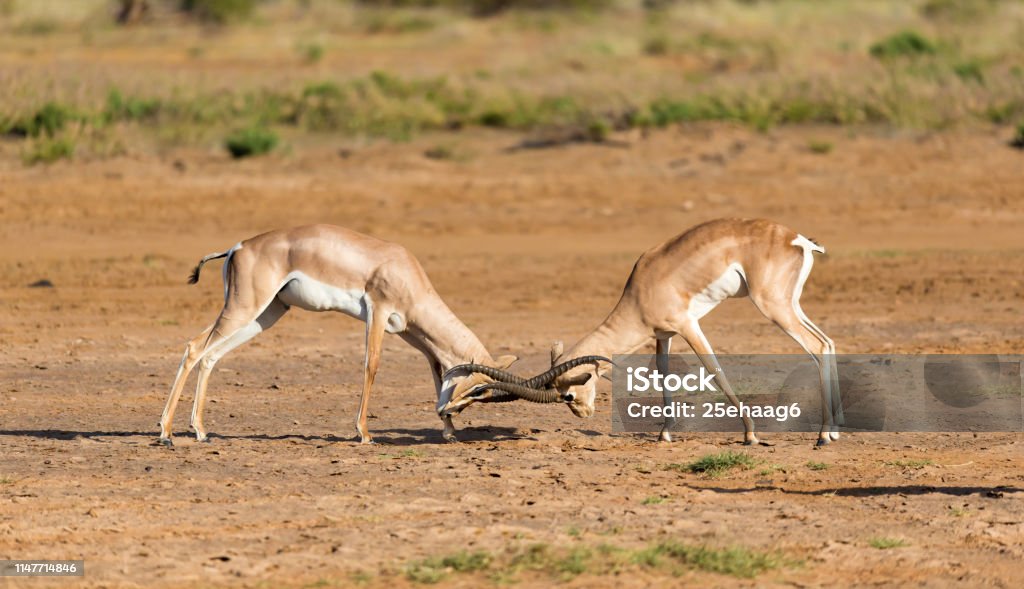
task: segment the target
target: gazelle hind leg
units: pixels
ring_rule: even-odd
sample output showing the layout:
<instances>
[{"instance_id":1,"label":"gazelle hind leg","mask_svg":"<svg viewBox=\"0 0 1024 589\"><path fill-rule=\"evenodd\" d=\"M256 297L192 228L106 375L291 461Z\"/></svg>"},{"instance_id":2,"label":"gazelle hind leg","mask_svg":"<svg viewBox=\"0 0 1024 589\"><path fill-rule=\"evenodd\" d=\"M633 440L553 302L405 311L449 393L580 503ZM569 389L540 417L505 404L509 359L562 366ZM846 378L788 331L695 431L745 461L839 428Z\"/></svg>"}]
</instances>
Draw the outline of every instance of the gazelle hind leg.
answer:
<instances>
[{"instance_id":1,"label":"gazelle hind leg","mask_svg":"<svg viewBox=\"0 0 1024 589\"><path fill-rule=\"evenodd\" d=\"M661 338L656 340L656 362L658 371L663 375L669 373L669 357L671 346L671 337ZM665 442L672 442L671 428L676 424L676 418L666 418L662 429L660 433L659 440ZM667 407L671 405L672 401L672 394L667 388L663 390L663 404Z\"/></svg>"},{"instance_id":2,"label":"gazelle hind leg","mask_svg":"<svg viewBox=\"0 0 1024 589\"><path fill-rule=\"evenodd\" d=\"M818 438L817 445L822 446L838 438L838 434L833 405L833 398L838 399L838 392L833 393L833 374L831 366L834 360L830 355L830 347L827 338L807 326L801 321L798 304L788 301L754 301L765 316L771 320L793 339L812 357L819 371L821 401L822 423ZM835 438L831 437L833 433L837 434Z\"/></svg>"},{"instance_id":3,"label":"gazelle hind leg","mask_svg":"<svg viewBox=\"0 0 1024 589\"><path fill-rule=\"evenodd\" d=\"M372 438L368 431L367 422L370 393L379 365L383 338L389 313L371 308L367 314L366 327L366 344L363 387L356 422L356 428L362 444L372 443Z\"/></svg>"},{"instance_id":4,"label":"gazelle hind leg","mask_svg":"<svg viewBox=\"0 0 1024 589\"><path fill-rule=\"evenodd\" d=\"M834 423L830 435L831 440L838 440L840 436L838 426L844 424L844 418L840 390L835 343L806 316L800 307L799 302L793 304L794 310L802 325L813 332L826 347L826 351L823 355L823 361L827 366L827 370L829 377L829 388L831 395L832 414Z\"/></svg>"},{"instance_id":5,"label":"gazelle hind leg","mask_svg":"<svg viewBox=\"0 0 1024 589\"><path fill-rule=\"evenodd\" d=\"M288 307L275 298L257 318L242 327L226 338L222 340L210 349L199 362L196 393L194 399L190 423L196 434L197 441L207 441L208 437L203 422L203 413L205 405L208 381L211 373L217 362L227 354L275 324L287 311Z\"/></svg>"},{"instance_id":6,"label":"gazelle hind leg","mask_svg":"<svg viewBox=\"0 0 1024 589\"><path fill-rule=\"evenodd\" d=\"M173 422L174 413L186 380L207 349L210 336L216 323L206 328L203 332L188 342L159 423L160 427L160 433L159 442L165 445L171 445L171 429Z\"/></svg>"},{"instance_id":7,"label":"gazelle hind leg","mask_svg":"<svg viewBox=\"0 0 1024 589\"><path fill-rule=\"evenodd\" d=\"M708 372L713 373L715 382L734 406L740 408L740 403L725 375L709 343L699 327L698 323L694 320L679 332L694 351ZM744 427L744 445L752 445L758 443L753 423L749 416L743 415L742 420Z\"/></svg>"}]
</instances>

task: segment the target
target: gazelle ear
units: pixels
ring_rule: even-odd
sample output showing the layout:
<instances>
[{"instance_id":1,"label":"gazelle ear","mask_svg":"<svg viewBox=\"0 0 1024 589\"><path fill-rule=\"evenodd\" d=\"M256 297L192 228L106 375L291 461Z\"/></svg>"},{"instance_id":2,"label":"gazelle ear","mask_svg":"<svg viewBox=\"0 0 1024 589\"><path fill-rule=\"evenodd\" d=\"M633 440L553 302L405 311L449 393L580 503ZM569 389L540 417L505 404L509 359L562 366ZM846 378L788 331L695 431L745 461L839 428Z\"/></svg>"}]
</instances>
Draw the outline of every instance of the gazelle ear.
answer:
<instances>
[{"instance_id":1,"label":"gazelle ear","mask_svg":"<svg viewBox=\"0 0 1024 589\"><path fill-rule=\"evenodd\" d=\"M574 386L579 386L585 384L590 380L593 375L592 373L584 373L577 376L562 383L565 386L571 387Z\"/></svg>"},{"instance_id":2,"label":"gazelle ear","mask_svg":"<svg viewBox=\"0 0 1024 589\"><path fill-rule=\"evenodd\" d=\"M495 359L495 363L497 368L503 369L507 369L513 363L518 360L518 357L514 355L504 355Z\"/></svg>"},{"instance_id":3,"label":"gazelle ear","mask_svg":"<svg viewBox=\"0 0 1024 589\"><path fill-rule=\"evenodd\" d=\"M557 360L563 353L564 346L562 341L555 341L552 346L550 356L552 366L554 366Z\"/></svg>"}]
</instances>

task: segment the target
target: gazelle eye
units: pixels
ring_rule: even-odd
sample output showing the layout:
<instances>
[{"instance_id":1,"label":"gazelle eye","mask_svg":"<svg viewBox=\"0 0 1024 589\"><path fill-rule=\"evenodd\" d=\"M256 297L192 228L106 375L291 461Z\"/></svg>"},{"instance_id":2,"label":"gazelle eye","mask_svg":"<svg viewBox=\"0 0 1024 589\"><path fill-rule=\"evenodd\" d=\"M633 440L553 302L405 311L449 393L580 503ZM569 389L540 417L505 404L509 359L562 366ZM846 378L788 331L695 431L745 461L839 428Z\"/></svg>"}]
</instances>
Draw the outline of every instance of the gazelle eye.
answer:
<instances>
[{"instance_id":1,"label":"gazelle eye","mask_svg":"<svg viewBox=\"0 0 1024 589\"><path fill-rule=\"evenodd\" d=\"M575 398L575 394L570 392L568 393L567 393L562 397L565 402L569 403L573 402Z\"/></svg>"}]
</instances>

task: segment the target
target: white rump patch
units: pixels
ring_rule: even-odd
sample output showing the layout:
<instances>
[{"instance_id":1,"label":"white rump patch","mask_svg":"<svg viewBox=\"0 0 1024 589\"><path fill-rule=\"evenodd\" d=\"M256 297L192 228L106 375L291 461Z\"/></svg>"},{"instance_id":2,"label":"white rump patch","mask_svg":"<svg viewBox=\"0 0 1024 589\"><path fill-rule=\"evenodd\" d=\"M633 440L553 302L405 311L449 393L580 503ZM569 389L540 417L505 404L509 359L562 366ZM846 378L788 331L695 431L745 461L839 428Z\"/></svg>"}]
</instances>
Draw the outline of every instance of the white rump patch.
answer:
<instances>
[{"instance_id":1,"label":"white rump patch","mask_svg":"<svg viewBox=\"0 0 1024 589\"><path fill-rule=\"evenodd\" d=\"M825 254L825 249L802 235L799 234L790 244L802 248L806 250L814 251Z\"/></svg>"},{"instance_id":2,"label":"white rump patch","mask_svg":"<svg viewBox=\"0 0 1024 589\"><path fill-rule=\"evenodd\" d=\"M745 283L745 273L739 262L730 264L724 273L709 284L699 293L691 297L687 309L687 316L695 321L703 317L724 300L739 293Z\"/></svg>"}]
</instances>

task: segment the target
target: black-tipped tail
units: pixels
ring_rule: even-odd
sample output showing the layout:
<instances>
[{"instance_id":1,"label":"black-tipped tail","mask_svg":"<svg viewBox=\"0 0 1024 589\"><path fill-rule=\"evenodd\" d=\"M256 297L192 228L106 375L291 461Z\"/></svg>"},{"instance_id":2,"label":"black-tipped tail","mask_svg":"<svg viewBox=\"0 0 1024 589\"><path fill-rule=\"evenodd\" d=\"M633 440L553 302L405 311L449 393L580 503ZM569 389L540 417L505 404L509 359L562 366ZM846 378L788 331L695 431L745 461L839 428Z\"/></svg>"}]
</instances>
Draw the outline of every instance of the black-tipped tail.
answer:
<instances>
[{"instance_id":1,"label":"black-tipped tail","mask_svg":"<svg viewBox=\"0 0 1024 589\"><path fill-rule=\"evenodd\" d=\"M230 254L230 249L228 252L214 253L208 255L201 259L192 271L188 279L188 284L196 284L199 280L201 268L206 262L217 259L226 257Z\"/></svg>"}]
</instances>

